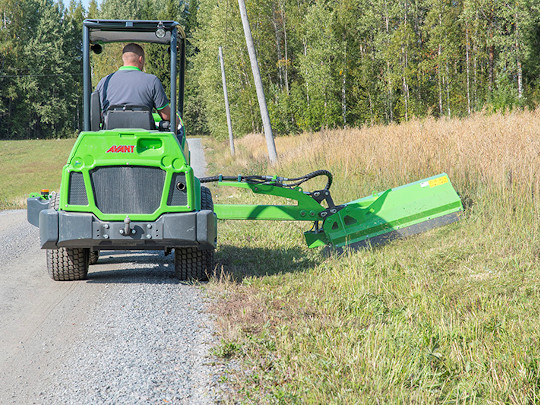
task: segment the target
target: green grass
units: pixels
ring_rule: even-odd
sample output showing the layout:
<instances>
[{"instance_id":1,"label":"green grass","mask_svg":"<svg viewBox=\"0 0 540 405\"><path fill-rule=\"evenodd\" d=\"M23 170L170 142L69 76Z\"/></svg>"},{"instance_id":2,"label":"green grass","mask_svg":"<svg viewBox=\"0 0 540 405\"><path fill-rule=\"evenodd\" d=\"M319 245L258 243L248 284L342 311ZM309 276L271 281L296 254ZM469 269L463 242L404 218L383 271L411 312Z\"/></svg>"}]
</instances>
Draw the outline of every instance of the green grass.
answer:
<instances>
[{"instance_id":1,"label":"green grass","mask_svg":"<svg viewBox=\"0 0 540 405\"><path fill-rule=\"evenodd\" d=\"M27 195L32 192L38 192L42 189L58 190L61 178L61 171L67 160L75 139L61 139L59 140L33 140L11 141L0 141L0 209L25 208Z\"/></svg>"},{"instance_id":2,"label":"green grass","mask_svg":"<svg viewBox=\"0 0 540 405\"><path fill-rule=\"evenodd\" d=\"M339 256L325 256L322 251L305 248L302 233L307 224L271 222L220 222L217 258L221 276L210 283L208 288L221 296L221 301L215 306L222 338L222 347L215 350L226 358L235 357L241 364L240 370L226 377L237 393L230 400L249 403L424 403L508 403L525 404L540 403L540 223L535 206L525 202L521 195L485 184L466 190L473 203L461 222L377 248L351 251ZM213 190L217 202L254 202L252 195L230 194L220 187ZM353 185L336 181L336 196L359 197ZM260 170L260 161L255 168L223 167L218 171L226 174ZM368 180L361 187L378 189L383 178ZM335 172L335 179L347 178L338 168ZM207 155L212 159L220 157L216 149ZM290 166L280 168L289 173Z\"/></svg>"}]
</instances>

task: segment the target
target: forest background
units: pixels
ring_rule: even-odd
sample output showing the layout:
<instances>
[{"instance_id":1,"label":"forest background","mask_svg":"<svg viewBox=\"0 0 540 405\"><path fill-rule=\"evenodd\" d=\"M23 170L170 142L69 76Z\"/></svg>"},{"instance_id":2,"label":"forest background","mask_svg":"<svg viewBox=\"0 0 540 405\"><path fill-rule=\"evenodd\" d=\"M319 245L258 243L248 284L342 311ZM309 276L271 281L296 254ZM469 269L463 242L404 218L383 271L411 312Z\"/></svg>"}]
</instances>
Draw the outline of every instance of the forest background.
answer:
<instances>
[{"instance_id":1,"label":"forest background","mask_svg":"<svg viewBox=\"0 0 540 405\"><path fill-rule=\"evenodd\" d=\"M406 121L416 117L461 117L480 111L496 111L537 106L540 100L540 1L530 0L247 0L247 6L273 128L278 135L332 128L354 127ZM73 136L82 128L82 22L84 18L153 19L172 19L182 23L188 38L188 55L184 120L188 134L210 134L219 139L227 136L227 129L217 47L223 46L233 126L235 136L261 131L261 121L237 2L233 0L103 0L99 5L93 0L86 11L80 2L72 1L67 8L60 0L0 0L0 139L56 138ZM93 83L121 66L120 45L111 43L102 54L93 56ZM157 75L168 88L168 57L166 49L147 44L147 71Z\"/></svg>"}]
</instances>

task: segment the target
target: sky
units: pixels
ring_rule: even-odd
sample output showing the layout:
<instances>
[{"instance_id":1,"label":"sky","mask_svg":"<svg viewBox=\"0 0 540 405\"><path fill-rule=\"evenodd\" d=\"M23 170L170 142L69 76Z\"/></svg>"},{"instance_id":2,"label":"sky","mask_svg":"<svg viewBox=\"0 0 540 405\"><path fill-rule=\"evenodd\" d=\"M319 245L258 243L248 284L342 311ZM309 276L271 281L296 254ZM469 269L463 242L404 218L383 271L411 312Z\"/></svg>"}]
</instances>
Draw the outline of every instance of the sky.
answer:
<instances>
[{"instance_id":1,"label":"sky","mask_svg":"<svg viewBox=\"0 0 540 405\"><path fill-rule=\"evenodd\" d=\"M83 7L84 7L87 12L89 6L90 0L82 0ZM66 8L69 7L70 0L62 0ZM101 2L101 0L97 0L98 6Z\"/></svg>"}]
</instances>

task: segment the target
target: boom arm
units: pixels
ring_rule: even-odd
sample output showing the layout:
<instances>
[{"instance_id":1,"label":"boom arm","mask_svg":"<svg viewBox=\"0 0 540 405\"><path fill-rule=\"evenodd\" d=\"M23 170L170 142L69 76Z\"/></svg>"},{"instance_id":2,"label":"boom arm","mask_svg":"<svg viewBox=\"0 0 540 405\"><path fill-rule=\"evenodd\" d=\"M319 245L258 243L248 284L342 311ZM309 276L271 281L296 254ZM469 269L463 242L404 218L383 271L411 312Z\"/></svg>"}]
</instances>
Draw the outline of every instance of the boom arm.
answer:
<instances>
[{"instance_id":1,"label":"boom arm","mask_svg":"<svg viewBox=\"0 0 540 405\"><path fill-rule=\"evenodd\" d=\"M255 184L238 181L219 181L217 185L224 186L231 186L241 188L249 189L256 194L262 194L278 196L298 201L298 205L255 205L233 204L214 204L214 211L219 219L250 220L286 220L307 221L322 220L318 215L326 209L309 194L304 193L300 187L296 187L291 189L282 187L275 184Z\"/></svg>"}]
</instances>

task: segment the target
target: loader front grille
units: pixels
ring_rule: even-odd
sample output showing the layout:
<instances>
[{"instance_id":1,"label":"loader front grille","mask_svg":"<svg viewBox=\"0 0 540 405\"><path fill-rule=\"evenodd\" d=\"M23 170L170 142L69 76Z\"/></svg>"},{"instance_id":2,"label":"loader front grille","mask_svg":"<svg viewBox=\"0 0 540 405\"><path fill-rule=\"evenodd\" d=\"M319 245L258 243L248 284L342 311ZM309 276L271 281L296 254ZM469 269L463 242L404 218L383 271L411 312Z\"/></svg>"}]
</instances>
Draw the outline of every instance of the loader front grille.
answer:
<instances>
[{"instance_id":1,"label":"loader front grille","mask_svg":"<svg viewBox=\"0 0 540 405\"><path fill-rule=\"evenodd\" d=\"M107 166L97 168L91 171L90 175L96 206L102 213L109 214L150 214L157 210L160 205L164 185L165 175L165 171L155 167L133 166Z\"/></svg>"},{"instance_id":2,"label":"loader front grille","mask_svg":"<svg viewBox=\"0 0 540 405\"><path fill-rule=\"evenodd\" d=\"M79 172L71 172L69 179L68 200L68 204L77 205L88 205L88 201L84 181L83 174Z\"/></svg>"}]
</instances>

